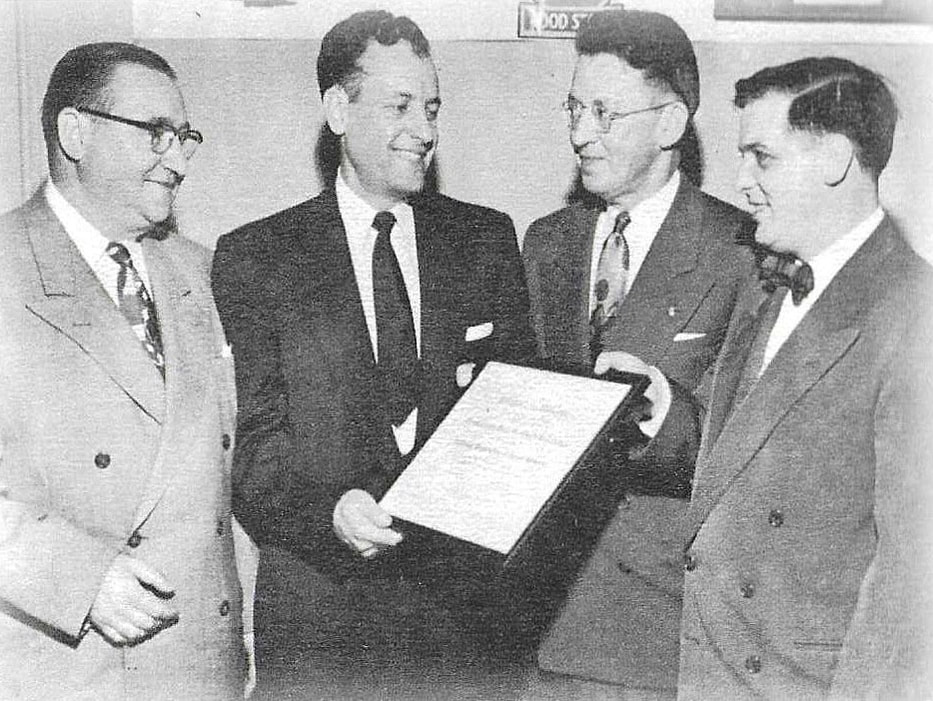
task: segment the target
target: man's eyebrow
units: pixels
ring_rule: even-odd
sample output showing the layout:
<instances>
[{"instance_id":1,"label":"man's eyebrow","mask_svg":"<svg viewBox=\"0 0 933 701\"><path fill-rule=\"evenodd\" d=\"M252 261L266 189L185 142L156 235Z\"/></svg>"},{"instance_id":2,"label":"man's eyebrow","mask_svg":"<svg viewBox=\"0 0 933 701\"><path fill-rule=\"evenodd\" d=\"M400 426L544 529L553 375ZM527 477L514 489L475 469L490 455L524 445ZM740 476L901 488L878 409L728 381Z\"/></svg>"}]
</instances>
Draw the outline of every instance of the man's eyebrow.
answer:
<instances>
[{"instance_id":1,"label":"man's eyebrow","mask_svg":"<svg viewBox=\"0 0 933 701\"><path fill-rule=\"evenodd\" d=\"M768 150L766 146L759 142L751 142L747 143L741 143L737 146L740 153L745 153L749 151L758 150Z\"/></svg>"}]
</instances>

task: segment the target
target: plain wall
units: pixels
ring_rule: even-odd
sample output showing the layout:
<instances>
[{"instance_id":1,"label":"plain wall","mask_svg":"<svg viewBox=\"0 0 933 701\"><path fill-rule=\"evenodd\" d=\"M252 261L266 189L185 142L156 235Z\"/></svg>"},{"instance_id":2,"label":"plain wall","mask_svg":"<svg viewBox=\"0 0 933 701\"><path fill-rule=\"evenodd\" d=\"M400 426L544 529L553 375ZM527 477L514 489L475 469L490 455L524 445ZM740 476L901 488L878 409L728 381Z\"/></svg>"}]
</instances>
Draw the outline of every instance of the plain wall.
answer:
<instances>
[{"instance_id":1,"label":"plain wall","mask_svg":"<svg viewBox=\"0 0 933 701\"><path fill-rule=\"evenodd\" d=\"M322 188L315 165L315 146L322 119L314 69L319 42L311 39L149 39L139 42L163 54L178 72L192 124L206 135L177 201L182 233L210 247L223 232L311 196ZM533 219L561 206L574 178L574 162L560 105L569 87L574 54L569 40L478 41L433 41L443 100L438 165L439 188L450 195L505 210L514 218L519 238ZM893 157L881 183L883 204L897 217L922 253L933 254L933 209L929 205L933 181L933 139L928 126L933 98L929 68L933 63L933 43L872 42L873 25L866 25L857 43L761 41L754 22L748 22L748 42L735 37L737 23L730 23L730 41L701 40L695 43L701 75L701 103L696 122L705 157L704 190L741 205L735 186L737 119L731 104L733 82L764 66L810 55L838 54L873 68L889 78L902 110ZM73 44L102 39L133 40L131 0L0 0L0 90L17 98L0 100L0 210L20 203L46 175L39 116L42 93L55 61Z\"/></svg>"}]
</instances>

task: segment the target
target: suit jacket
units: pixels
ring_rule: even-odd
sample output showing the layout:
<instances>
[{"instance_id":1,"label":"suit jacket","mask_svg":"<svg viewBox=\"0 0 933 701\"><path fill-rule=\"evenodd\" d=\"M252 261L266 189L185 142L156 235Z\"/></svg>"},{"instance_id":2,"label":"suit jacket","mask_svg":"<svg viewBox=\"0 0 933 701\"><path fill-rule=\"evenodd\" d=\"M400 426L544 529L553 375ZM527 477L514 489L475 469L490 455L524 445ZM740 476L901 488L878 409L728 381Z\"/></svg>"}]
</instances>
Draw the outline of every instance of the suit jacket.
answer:
<instances>
[{"instance_id":1,"label":"suit jacket","mask_svg":"<svg viewBox=\"0 0 933 701\"><path fill-rule=\"evenodd\" d=\"M933 339L929 315L933 275L886 219L836 275L742 401L733 406L735 392L757 325L753 312L763 293L751 286L736 313L718 363L689 512L680 681L682 698L905 698L924 698L930 695L930 516L933 440L930 436L931 354Z\"/></svg>"},{"instance_id":2,"label":"suit jacket","mask_svg":"<svg viewBox=\"0 0 933 701\"><path fill-rule=\"evenodd\" d=\"M164 345L166 372L165 383L135 335L46 204L41 190L27 204L0 219L3 250L0 268L0 588L0 697L15 699L228 699L243 692L243 657L240 616L241 597L235 569L231 525L229 473L235 405L231 359L221 357L223 337L208 286L209 253L179 236L143 244ZM81 629L113 558L120 552L133 554L163 573L177 591L171 602L180 612L179 622L134 647L113 647L95 632Z\"/></svg>"},{"instance_id":3,"label":"suit jacket","mask_svg":"<svg viewBox=\"0 0 933 701\"><path fill-rule=\"evenodd\" d=\"M288 673L359 677L362 665L370 664L378 673L410 663L417 668L434 655L457 656L456 639L462 637L464 622L449 613L460 590L468 591L469 573L432 554L402 545L369 561L351 552L333 533L332 516L337 499L350 488L366 489L378 500L404 466L379 398L374 359L335 192L330 188L315 198L220 238L212 276L219 309L234 350L240 402L238 445L234 463L234 508L241 522L262 550L256 593L256 633L260 683ZM413 201L421 290L421 358L424 380L418 415L416 451L462 393L456 379L458 366L494 359L517 361L533 356L526 289L512 223L506 215L438 195L425 195ZM466 341L467 329L491 323L491 333L484 338ZM476 601L464 608L474 618ZM430 591L429 583L438 584L441 594Z\"/></svg>"},{"instance_id":4,"label":"suit jacket","mask_svg":"<svg viewBox=\"0 0 933 701\"><path fill-rule=\"evenodd\" d=\"M677 419L669 418L653 445L633 459L619 458L626 469L620 475L618 512L607 526L538 652L539 665L547 670L639 687L675 688L682 584L680 529L705 400L704 378L711 369L725 334L741 281L749 275L752 261L746 248L736 244L752 227L750 219L735 208L705 194L684 180L617 316L603 334L605 350L624 350L659 368L671 382L677 396ZM590 362L589 339L590 266L593 235L600 211L577 204L552 214L532 224L525 239L524 253L539 353L543 358L587 366ZM658 472L659 463L666 464L666 472Z\"/></svg>"}]
</instances>

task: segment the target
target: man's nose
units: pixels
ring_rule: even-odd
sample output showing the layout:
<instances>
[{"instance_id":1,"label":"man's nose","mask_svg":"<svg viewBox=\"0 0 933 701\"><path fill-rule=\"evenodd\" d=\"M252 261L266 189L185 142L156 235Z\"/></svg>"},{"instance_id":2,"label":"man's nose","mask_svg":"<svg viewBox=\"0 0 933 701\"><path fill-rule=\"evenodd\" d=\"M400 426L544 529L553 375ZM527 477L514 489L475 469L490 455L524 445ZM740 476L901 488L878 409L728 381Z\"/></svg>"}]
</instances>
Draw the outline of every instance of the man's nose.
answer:
<instances>
[{"instance_id":1,"label":"man's nose","mask_svg":"<svg viewBox=\"0 0 933 701\"><path fill-rule=\"evenodd\" d=\"M182 144L177 135L172 141L169 147L161 156L161 162L163 166L171 170L181 178L185 177L187 170L188 160L183 151Z\"/></svg>"},{"instance_id":2,"label":"man's nose","mask_svg":"<svg viewBox=\"0 0 933 701\"><path fill-rule=\"evenodd\" d=\"M740 161L736 174L736 180L735 184L738 191L743 193L755 187L757 183L754 176L754 159L748 156L743 156Z\"/></svg>"},{"instance_id":3,"label":"man's nose","mask_svg":"<svg viewBox=\"0 0 933 701\"><path fill-rule=\"evenodd\" d=\"M598 127L596 120L588 110L584 112L571 121L569 128L570 136L570 141L574 148L579 148L587 144L598 140L602 134Z\"/></svg>"}]
</instances>

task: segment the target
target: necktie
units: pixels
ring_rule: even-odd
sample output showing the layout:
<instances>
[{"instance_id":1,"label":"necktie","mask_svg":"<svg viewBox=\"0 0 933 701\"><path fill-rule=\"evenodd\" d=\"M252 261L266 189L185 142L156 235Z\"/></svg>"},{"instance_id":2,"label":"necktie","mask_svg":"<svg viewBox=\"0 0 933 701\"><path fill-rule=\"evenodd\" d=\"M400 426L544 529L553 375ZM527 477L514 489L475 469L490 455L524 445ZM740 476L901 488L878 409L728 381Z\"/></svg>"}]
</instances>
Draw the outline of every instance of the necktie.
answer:
<instances>
[{"instance_id":1,"label":"necktie","mask_svg":"<svg viewBox=\"0 0 933 701\"><path fill-rule=\"evenodd\" d=\"M390 235L396 220L392 213L382 210L374 217L373 228L378 232L373 252L373 289L377 336L377 369L384 393L384 404L391 422L398 427L416 406L420 391L420 371L411 306L400 268L391 244Z\"/></svg>"},{"instance_id":2,"label":"necktie","mask_svg":"<svg viewBox=\"0 0 933 701\"><path fill-rule=\"evenodd\" d=\"M810 266L793 254L775 251L759 244L754 244L753 249L758 269L758 275L764 290L769 293L774 292L777 288L784 287L788 288L792 295L793 304L798 305L812 291L814 283L812 270Z\"/></svg>"},{"instance_id":3,"label":"necktie","mask_svg":"<svg viewBox=\"0 0 933 701\"><path fill-rule=\"evenodd\" d=\"M595 290L596 304L590 319L591 339L590 343L591 359L594 363L603 348L602 335L607 325L617 314L625 293L629 273L630 255L628 243L623 233L631 220L628 212L623 211L616 218L612 233L605 241L598 261Z\"/></svg>"},{"instance_id":4,"label":"necktie","mask_svg":"<svg viewBox=\"0 0 933 701\"><path fill-rule=\"evenodd\" d=\"M119 308L133 329L148 354L164 378L165 372L165 365L162 342L155 306L141 277L133 264L130 253L124 245L111 241L105 251L119 266L117 277L117 297L119 301Z\"/></svg>"}]
</instances>

